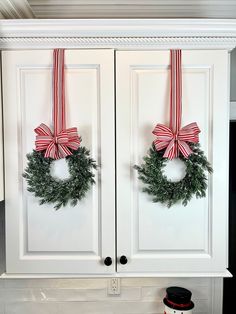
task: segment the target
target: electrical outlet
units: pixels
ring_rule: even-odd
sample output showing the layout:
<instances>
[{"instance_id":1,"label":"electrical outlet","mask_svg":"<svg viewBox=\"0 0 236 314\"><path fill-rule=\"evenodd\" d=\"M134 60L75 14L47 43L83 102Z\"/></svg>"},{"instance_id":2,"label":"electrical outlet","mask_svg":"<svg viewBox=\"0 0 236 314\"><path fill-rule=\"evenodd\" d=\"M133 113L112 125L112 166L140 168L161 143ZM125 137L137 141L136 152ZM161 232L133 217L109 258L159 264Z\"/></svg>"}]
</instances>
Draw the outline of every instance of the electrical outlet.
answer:
<instances>
[{"instance_id":1,"label":"electrical outlet","mask_svg":"<svg viewBox=\"0 0 236 314\"><path fill-rule=\"evenodd\" d=\"M120 295L120 278L110 278L112 279L108 279L108 295Z\"/></svg>"}]
</instances>

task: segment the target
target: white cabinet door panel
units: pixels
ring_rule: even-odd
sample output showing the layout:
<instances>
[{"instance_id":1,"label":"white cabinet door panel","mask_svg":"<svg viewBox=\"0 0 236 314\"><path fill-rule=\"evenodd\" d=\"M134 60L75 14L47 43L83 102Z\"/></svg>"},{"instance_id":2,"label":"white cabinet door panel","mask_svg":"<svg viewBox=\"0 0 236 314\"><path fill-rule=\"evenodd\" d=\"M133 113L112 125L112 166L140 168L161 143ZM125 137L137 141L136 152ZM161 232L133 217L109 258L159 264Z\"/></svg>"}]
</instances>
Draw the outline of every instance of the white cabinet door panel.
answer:
<instances>
[{"instance_id":1,"label":"white cabinet door panel","mask_svg":"<svg viewBox=\"0 0 236 314\"><path fill-rule=\"evenodd\" d=\"M67 206L57 211L53 210L53 205L39 205L38 199L28 192L26 183L22 176L27 161L25 156L34 149L35 134L33 130L41 123L52 125L52 65L53 55L51 50L31 51L3 52L3 82L5 147L6 196L7 273L102 273L106 274L114 272L115 266L106 267L103 263L103 259L107 256L115 257L115 224L114 152L114 88L113 84L114 74L113 66L114 52L110 50L66 50L65 54L66 74L66 118L68 127L76 126L82 139L82 144L89 148L99 167L96 172L96 183L81 202L75 207ZM63 172L63 164L56 162L55 166L59 172Z\"/></svg>"},{"instance_id":2,"label":"white cabinet door panel","mask_svg":"<svg viewBox=\"0 0 236 314\"><path fill-rule=\"evenodd\" d=\"M118 237L117 241L118 257L125 254L129 261L126 265L118 265L118 272L217 272L224 271L227 266L227 212L228 204L227 200L228 146L228 51L183 51L183 109L182 126L192 122L196 121L201 129L200 138L201 146L214 169L213 175L209 175L207 197L202 199L193 198L191 202L185 207L180 204L168 208L159 203L153 203L150 196L142 192L142 183L138 180L137 171L132 168L136 164L141 164L154 139L152 132L157 122L169 125L169 99L170 55L169 51L118 51L116 61L116 71L117 75L116 88L117 101L116 105L117 129L117 201Z\"/></svg>"}]
</instances>

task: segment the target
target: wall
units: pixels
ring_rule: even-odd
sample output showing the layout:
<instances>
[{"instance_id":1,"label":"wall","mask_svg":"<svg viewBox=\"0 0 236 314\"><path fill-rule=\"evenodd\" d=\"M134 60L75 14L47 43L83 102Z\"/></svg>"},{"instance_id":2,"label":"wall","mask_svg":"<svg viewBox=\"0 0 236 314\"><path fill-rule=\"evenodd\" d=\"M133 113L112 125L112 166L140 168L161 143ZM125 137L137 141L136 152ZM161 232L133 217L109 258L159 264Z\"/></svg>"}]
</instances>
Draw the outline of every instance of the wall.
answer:
<instances>
[{"instance_id":1,"label":"wall","mask_svg":"<svg viewBox=\"0 0 236 314\"><path fill-rule=\"evenodd\" d=\"M195 304L194 314L221 314L222 288L222 279L218 278L130 278L132 279L125 278L121 279L121 294L118 296L108 296L107 291L108 279L100 278L102 279L0 279L0 314L107 314L156 314L163 313L163 307L162 300L165 294L165 288L172 285L179 285L190 289L193 293L193 300ZM0 237L1 241L0 250L0 272L4 271L5 267L4 262L4 207L2 202L0 209ZM236 49L232 52L231 63L231 101L236 101L236 83Z\"/></svg>"},{"instance_id":2,"label":"wall","mask_svg":"<svg viewBox=\"0 0 236 314\"><path fill-rule=\"evenodd\" d=\"M231 53L231 71L230 80L231 84L230 89L230 100L232 101L236 101L236 47Z\"/></svg>"}]
</instances>

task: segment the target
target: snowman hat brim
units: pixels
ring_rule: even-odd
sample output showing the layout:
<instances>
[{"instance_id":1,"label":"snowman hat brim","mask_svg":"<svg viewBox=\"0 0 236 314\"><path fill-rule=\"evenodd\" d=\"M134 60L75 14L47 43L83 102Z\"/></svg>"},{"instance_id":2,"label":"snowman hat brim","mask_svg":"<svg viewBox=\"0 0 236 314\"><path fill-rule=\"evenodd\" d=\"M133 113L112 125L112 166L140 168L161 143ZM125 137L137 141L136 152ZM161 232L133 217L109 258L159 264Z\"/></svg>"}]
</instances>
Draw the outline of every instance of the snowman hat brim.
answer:
<instances>
[{"instance_id":1,"label":"snowman hat brim","mask_svg":"<svg viewBox=\"0 0 236 314\"><path fill-rule=\"evenodd\" d=\"M173 309L180 310L184 310L182 311L189 310L191 310L194 306L194 304L191 300L189 303L183 304L173 303L175 302L170 301L165 297L163 301L165 305Z\"/></svg>"}]
</instances>

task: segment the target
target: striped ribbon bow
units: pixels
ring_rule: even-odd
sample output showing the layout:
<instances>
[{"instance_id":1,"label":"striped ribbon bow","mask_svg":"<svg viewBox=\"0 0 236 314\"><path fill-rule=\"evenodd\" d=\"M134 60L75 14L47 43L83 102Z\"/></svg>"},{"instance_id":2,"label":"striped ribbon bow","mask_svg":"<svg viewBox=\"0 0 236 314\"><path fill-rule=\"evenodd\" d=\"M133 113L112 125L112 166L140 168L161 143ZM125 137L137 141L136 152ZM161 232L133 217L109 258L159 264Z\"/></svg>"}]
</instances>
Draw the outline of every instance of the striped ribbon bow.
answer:
<instances>
[{"instance_id":1,"label":"striped ribbon bow","mask_svg":"<svg viewBox=\"0 0 236 314\"><path fill-rule=\"evenodd\" d=\"M73 154L70 149L75 150L79 149L80 143L80 139L76 127L66 129L65 107L64 68L64 49L55 49L53 55L53 120L54 134L47 125L41 124L34 130L36 134L36 139L35 143L36 147L36 151L45 151L44 157L47 158L49 157L55 159L65 158L65 157Z\"/></svg>"},{"instance_id":2,"label":"striped ribbon bow","mask_svg":"<svg viewBox=\"0 0 236 314\"><path fill-rule=\"evenodd\" d=\"M157 151L161 150L166 148L165 152L163 156L169 159L175 158L179 156L180 151L186 159L192 152L192 151L188 143L195 143L199 142L199 136L200 130L196 122L191 123L182 128L181 129L182 103L182 84L181 61L181 50L171 50L171 82L170 105L170 127L161 124L157 124L155 128L152 133L158 137L154 140L154 144Z\"/></svg>"}]
</instances>

